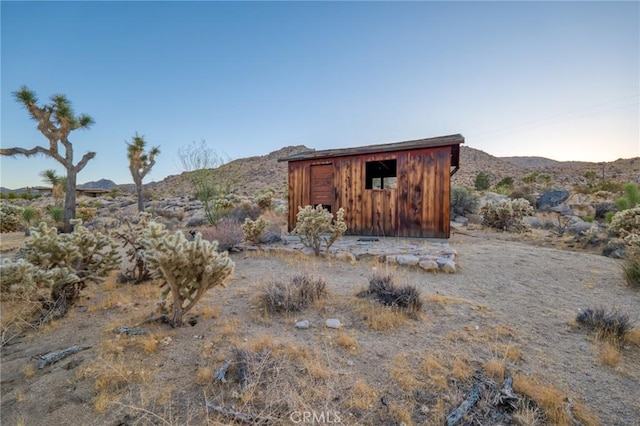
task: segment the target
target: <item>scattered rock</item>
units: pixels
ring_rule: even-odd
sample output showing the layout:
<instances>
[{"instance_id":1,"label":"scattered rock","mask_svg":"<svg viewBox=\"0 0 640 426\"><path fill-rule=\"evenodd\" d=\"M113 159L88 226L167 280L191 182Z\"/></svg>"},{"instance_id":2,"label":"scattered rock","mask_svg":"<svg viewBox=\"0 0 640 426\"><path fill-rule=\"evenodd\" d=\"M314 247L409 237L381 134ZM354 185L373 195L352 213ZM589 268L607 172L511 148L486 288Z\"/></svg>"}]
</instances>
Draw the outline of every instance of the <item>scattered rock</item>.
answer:
<instances>
[{"instance_id":1,"label":"scattered rock","mask_svg":"<svg viewBox=\"0 0 640 426\"><path fill-rule=\"evenodd\" d=\"M337 319L327 319L325 323L326 326L330 328L337 329L338 329L342 326L341 322Z\"/></svg>"},{"instance_id":2,"label":"scattered rock","mask_svg":"<svg viewBox=\"0 0 640 426\"><path fill-rule=\"evenodd\" d=\"M536 202L536 208L540 210L547 210L551 208L559 205L568 199L570 194L568 190L551 190L544 193L540 196Z\"/></svg>"},{"instance_id":3,"label":"scattered rock","mask_svg":"<svg viewBox=\"0 0 640 426\"><path fill-rule=\"evenodd\" d=\"M419 263L419 259L417 256L413 255L397 255L396 257L396 261L399 265L408 266L413 266L418 264Z\"/></svg>"},{"instance_id":4,"label":"scattered rock","mask_svg":"<svg viewBox=\"0 0 640 426\"><path fill-rule=\"evenodd\" d=\"M469 221L470 220L466 217L462 216L457 216L454 218L454 222L458 223L463 224L463 225L468 223Z\"/></svg>"},{"instance_id":5,"label":"scattered rock","mask_svg":"<svg viewBox=\"0 0 640 426\"><path fill-rule=\"evenodd\" d=\"M579 235L586 231L590 229L594 224L587 222L576 216L571 221L567 228L568 232L575 235Z\"/></svg>"},{"instance_id":6,"label":"scattered rock","mask_svg":"<svg viewBox=\"0 0 640 426\"><path fill-rule=\"evenodd\" d=\"M439 266L437 262L433 260L424 260L420 262L419 262L418 266L424 270L430 272L436 272L439 270Z\"/></svg>"},{"instance_id":7,"label":"scattered rock","mask_svg":"<svg viewBox=\"0 0 640 426\"><path fill-rule=\"evenodd\" d=\"M612 242L610 241L603 249L602 253L604 256L616 259L623 259L626 255L626 248L624 243L620 242Z\"/></svg>"},{"instance_id":8,"label":"scattered rock","mask_svg":"<svg viewBox=\"0 0 640 426\"><path fill-rule=\"evenodd\" d=\"M534 228L542 228L543 226L542 222L537 217L533 216L527 216L523 217L523 220L529 227Z\"/></svg>"},{"instance_id":9,"label":"scattered rock","mask_svg":"<svg viewBox=\"0 0 640 426\"><path fill-rule=\"evenodd\" d=\"M296 322L294 326L299 329L309 329L310 327L310 321L306 320L304 320Z\"/></svg>"},{"instance_id":10,"label":"scattered rock","mask_svg":"<svg viewBox=\"0 0 640 426\"><path fill-rule=\"evenodd\" d=\"M439 270L445 273L455 273L456 271L456 266L454 261L453 260L449 260L443 263L439 263Z\"/></svg>"}]
</instances>

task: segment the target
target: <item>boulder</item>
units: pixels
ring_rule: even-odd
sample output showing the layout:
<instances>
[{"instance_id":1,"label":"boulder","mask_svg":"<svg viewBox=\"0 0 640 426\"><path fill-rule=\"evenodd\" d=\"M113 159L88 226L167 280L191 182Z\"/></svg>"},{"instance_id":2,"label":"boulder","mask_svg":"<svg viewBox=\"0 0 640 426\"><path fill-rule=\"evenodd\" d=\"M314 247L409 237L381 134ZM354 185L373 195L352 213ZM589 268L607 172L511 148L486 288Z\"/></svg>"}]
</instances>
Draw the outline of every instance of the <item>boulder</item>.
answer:
<instances>
[{"instance_id":1,"label":"boulder","mask_svg":"<svg viewBox=\"0 0 640 426\"><path fill-rule=\"evenodd\" d=\"M340 321L337 319L327 319L325 322L326 327L335 329L339 329L342 325Z\"/></svg>"},{"instance_id":2,"label":"boulder","mask_svg":"<svg viewBox=\"0 0 640 426\"><path fill-rule=\"evenodd\" d=\"M434 260L423 260L419 262L418 266L424 270L430 272L436 272L439 270L439 266L437 262Z\"/></svg>"},{"instance_id":3,"label":"boulder","mask_svg":"<svg viewBox=\"0 0 640 426\"><path fill-rule=\"evenodd\" d=\"M537 217L533 216L526 216L524 217L523 218L523 222L529 226L527 227L534 228L542 228L543 226L542 222Z\"/></svg>"},{"instance_id":4,"label":"boulder","mask_svg":"<svg viewBox=\"0 0 640 426\"><path fill-rule=\"evenodd\" d=\"M402 254L396 256L396 260L397 264L405 266L413 266L418 264L419 263L419 259L417 256L413 255L408 255Z\"/></svg>"},{"instance_id":5,"label":"boulder","mask_svg":"<svg viewBox=\"0 0 640 426\"><path fill-rule=\"evenodd\" d=\"M310 327L310 321L306 320L302 320L295 323L295 328L302 329L309 329Z\"/></svg>"},{"instance_id":6,"label":"boulder","mask_svg":"<svg viewBox=\"0 0 640 426\"><path fill-rule=\"evenodd\" d=\"M547 210L551 208L559 205L568 199L570 194L568 190L549 190L544 193L537 199L536 204L536 208L540 210Z\"/></svg>"},{"instance_id":7,"label":"boulder","mask_svg":"<svg viewBox=\"0 0 640 426\"><path fill-rule=\"evenodd\" d=\"M571 219L567 228L568 232L575 235L579 235L586 231L590 229L594 224L587 222L576 216L571 218Z\"/></svg>"}]
</instances>

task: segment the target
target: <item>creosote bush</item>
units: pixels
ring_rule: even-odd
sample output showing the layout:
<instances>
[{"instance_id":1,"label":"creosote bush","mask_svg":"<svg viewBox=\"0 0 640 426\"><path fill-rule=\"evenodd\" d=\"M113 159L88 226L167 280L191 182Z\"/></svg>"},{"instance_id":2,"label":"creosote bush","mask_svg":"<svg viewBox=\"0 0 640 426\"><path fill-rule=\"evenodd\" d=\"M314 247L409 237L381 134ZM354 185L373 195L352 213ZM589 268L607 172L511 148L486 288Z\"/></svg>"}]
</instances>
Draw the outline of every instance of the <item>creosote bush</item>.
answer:
<instances>
[{"instance_id":1,"label":"creosote bush","mask_svg":"<svg viewBox=\"0 0 640 426\"><path fill-rule=\"evenodd\" d=\"M594 309L590 308L583 311L579 312L576 318L576 322L592 329L596 331L598 338L605 339L617 346L624 342L626 334L632 329L633 325L630 320L628 315L614 310L608 312L601 308Z\"/></svg>"},{"instance_id":2,"label":"creosote bush","mask_svg":"<svg viewBox=\"0 0 640 426\"><path fill-rule=\"evenodd\" d=\"M530 203L525 199L513 199L515 200L508 199L493 203L487 203L480 208L480 212L483 217L483 224L490 227L507 231L523 232L528 228L523 221L523 217L534 214L534 210Z\"/></svg>"},{"instance_id":3,"label":"creosote bush","mask_svg":"<svg viewBox=\"0 0 640 426\"><path fill-rule=\"evenodd\" d=\"M203 239L212 242L217 241L219 251L227 251L239 245L243 239L243 233L241 223L232 217L223 217L217 221L215 226L196 228L195 231L201 233Z\"/></svg>"},{"instance_id":4,"label":"creosote bush","mask_svg":"<svg viewBox=\"0 0 640 426\"><path fill-rule=\"evenodd\" d=\"M460 187L453 187L451 190L450 200L451 206L451 211L452 215L464 216L469 213L474 213L476 209L477 205L477 197L471 193L465 188Z\"/></svg>"},{"instance_id":5,"label":"creosote bush","mask_svg":"<svg viewBox=\"0 0 640 426\"><path fill-rule=\"evenodd\" d=\"M332 244L338 239L343 236L347 229L346 223L344 221L344 209L340 208L336 214L335 221L331 212L319 205L315 207L308 205L304 207L298 207L297 222L292 234L299 235L302 243L306 246L312 248L317 257L323 248L327 254Z\"/></svg>"},{"instance_id":6,"label":"creosote bush","mask_svg":"<svg viewBox=\"0 0 640 426\"><path fill-rule=\"evenodd\" d=\"M420 293L415 286L410 285L400 286L394 284L392 275L382 275L378 273L374 273L369 280L369 285L368 290L364 293L372 295L381 303L387 306L398 307L410 313L415 314L422 310L422 301L420 297Z\"/></svg>"},{"instance_id":7,"label":"creosote bush","mask_svg":"<svg viewBox=\"0 0 640 426\"><path fill-rule=\"evenodd\" d=\"M258 242L259 238L264 231L267 225L267 221L261 216L256 220L254 221L249 218L246 218L242 226L243 235L245 241L255 244Z\"/></svg>"},{"instance_id":8,"label":"creosote bush","mask_svg":"<svg viewBox=\"0 0 640 426\"><path fill-rule=\"evenodd\" d=\"M263 287L260 294L260 299L262 304L267 311L273 313L280 313L300 311L304 309L314 302L327 296L326 283L322 278L312 277L304 274L294 276L289 282L277 281L266 283Z\"/></svg>"},{"instance_id":9,"label":"creosote bush","mask_svg":"<svg viewBox=\"0 0 640 426\"><path fill-rule=\"evenodd\" d=\"M171 316L168 321L174 326L180 326L183 322L183 317L202 297L211 288L224 285L231 276L235 265L228 256L227 252L218 253L217 249L218 245L217 241L210 242L203 239L201 233L196 233L192 241L187 240L181 230L171 235L164 226L155 222L150 222L148 226L143 232L144 236L143 243L145 247L144 256L153 278L163 280L162 286L168 286L163 293L163 298L171 293Z\"/></svg>"}]
</instances>

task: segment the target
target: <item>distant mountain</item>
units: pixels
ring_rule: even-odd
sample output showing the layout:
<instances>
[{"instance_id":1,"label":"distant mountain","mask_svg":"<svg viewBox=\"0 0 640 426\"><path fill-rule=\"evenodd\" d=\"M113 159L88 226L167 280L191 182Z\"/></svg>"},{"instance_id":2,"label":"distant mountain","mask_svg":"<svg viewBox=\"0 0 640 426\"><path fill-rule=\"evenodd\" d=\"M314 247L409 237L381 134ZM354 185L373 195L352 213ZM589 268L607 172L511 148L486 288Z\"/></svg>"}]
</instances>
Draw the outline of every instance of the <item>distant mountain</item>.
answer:
<instances>
[{"instance_id":1,"label":"distant mountain","mask_svg":"<svg viewBox=\"0 0 640 426\"><path fill-rule=\"evenodd\" d=\"M82 189L101 189L110 190L118 185L114 182L110 180L106 179L101 179L97 181L91 181L83 184L77 185L77 188Z\"/></svg>"}]
</instances>

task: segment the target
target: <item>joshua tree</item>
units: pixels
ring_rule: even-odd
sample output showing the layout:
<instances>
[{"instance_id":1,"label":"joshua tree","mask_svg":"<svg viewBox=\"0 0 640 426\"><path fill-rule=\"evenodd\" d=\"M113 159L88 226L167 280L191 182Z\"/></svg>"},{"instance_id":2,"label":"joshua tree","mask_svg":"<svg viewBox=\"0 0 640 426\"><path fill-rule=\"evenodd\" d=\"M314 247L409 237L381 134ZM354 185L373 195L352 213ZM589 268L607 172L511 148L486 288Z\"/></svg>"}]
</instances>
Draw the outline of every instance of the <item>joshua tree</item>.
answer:
<instances>
[{"instance_id":1,"label":"joshua tree","mask_svg":"<svg viewBox=\"0 0 640 426\"><path fill-rule=\"evenodd\" d=\"M64 198L66 182L67 178L57 175L56 171L52 169L48 169L40 173L40 175L44 181L52 186L52 194L56 206L62 206L62 199Z\"/></svg>"},{"instance_id":2,"label":"joshua tree","mask_svg":"<svg viewBox=\"0 0 640 426\"><path fill-rule=\"evenodd\" d=\"M138 212L144 212L144 203L142 191L143 190L142 183L143 179L155 164L155 156L160 154L159 147L152 147L148 154L144 152L146 141L144 140L144 136L140 136L136 133L131 143L127 143L129 164L129 168L136 187L138 203Z\"/></svg>"},{"instance_id":3,"label":"joshua tree","mask_svg":"<svg viewBox=\"0 0 640 426\"><path fill-rule=\"evenodd\" d=\"M65 167L67 174L66 191L64 209L64 232L70 232L72 228L70 221L75 217L77 175L96 154L95 152L87 152L77 164L73 165L73 147L68 138L71 132L78 129L87 129L95 122L89 115L83 114L76 116L69 100L62 94L53 95L50 99L51 103L38 106L36 94L23 85L19 90L12 93L16 100L21 103L37 123L37 129L49 140L49 147L36 146L30 149L18 147L0 149L0 155L11 156L23 155L27 157L42 154L53 158ZM59 143L64 150L64 154L59 152Z\"/></svg>"}]
</instances>

